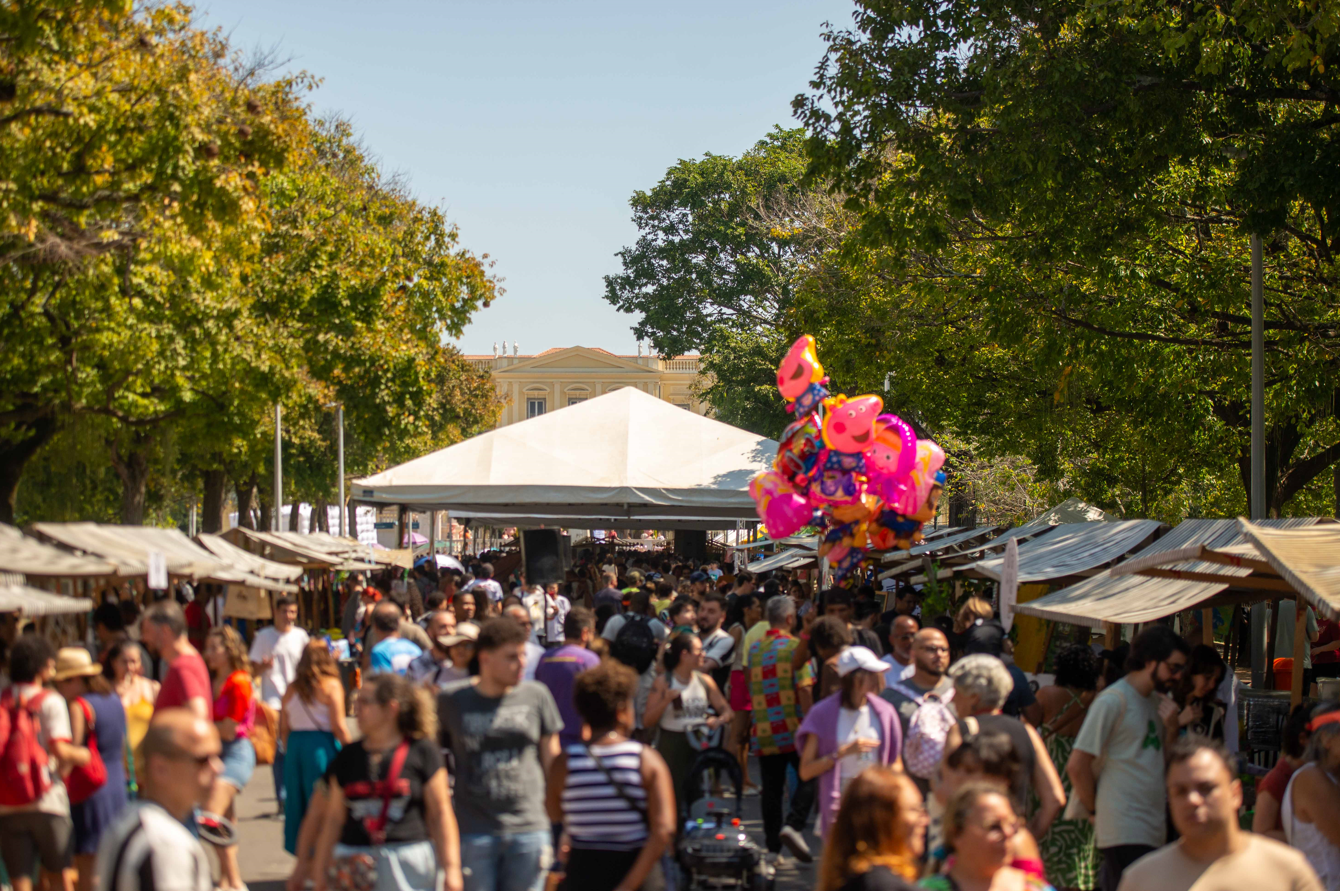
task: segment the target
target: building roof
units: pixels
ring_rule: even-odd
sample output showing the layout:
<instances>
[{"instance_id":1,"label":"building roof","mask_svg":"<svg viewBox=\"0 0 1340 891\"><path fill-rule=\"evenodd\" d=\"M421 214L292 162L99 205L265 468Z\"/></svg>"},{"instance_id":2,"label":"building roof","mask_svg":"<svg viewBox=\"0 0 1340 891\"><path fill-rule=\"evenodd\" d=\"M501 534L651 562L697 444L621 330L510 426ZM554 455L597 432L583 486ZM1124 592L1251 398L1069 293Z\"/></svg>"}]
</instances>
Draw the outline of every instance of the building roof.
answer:
<instances>
[{"instance_id":1,"label":"building roof","mask_svg":"<svg viewBox=\"0 0 1340 891\"><path fill-rule=\"evenodd\" d=\"M553 347L536 354L521 354L501 353L496 356L492 354L463 354L463 358L470 360L501 358L530 359L543 357L576 348L581 348L611 356L616 358L631 359L645 358L645 355L629 354L617 354L599 347L582 347L578 345L574 347ZM660 357L665 360L684 359L696 359L701 358L701 354L679 354L681 355Z\"/></svg>"}]
</instances>

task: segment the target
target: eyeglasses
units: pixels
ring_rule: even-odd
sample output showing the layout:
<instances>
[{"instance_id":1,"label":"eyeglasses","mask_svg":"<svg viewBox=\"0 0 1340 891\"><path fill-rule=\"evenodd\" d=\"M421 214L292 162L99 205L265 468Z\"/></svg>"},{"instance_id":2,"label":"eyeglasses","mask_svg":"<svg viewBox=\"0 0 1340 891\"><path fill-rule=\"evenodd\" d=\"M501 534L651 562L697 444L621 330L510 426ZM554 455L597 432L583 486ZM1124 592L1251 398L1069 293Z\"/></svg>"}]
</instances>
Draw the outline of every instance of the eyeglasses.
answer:
<instances>
[{"instance_id":1,"label":"eyeglasses","mask_svg":"<svg viewBox=\"0 0 1340 891\"><path fill-rule=\"evenodd\" d=\"M177 752L166 755L170 760L179 761L194 762L198 768L202 768L208 765L215 759L219 757L219 753L210 753L203 755L194 755L184 752Z\"/></svg>"},{"instance_id":2,"label":"eyeglasses","mask_svg":"<svg viewBox=\"0 0 1340 891\"><path fill-rule=\"evenodd\" d=\"M919 649L925 652L933 654L948 654L950 651L948 647L944 646L924 646Z\"/></svg>"},{"instance_id":3,"label":"eyeglasses","mask_svg":"<svg viewBox=\"0 0 1340 891\"><path fill-rule=\"evenodd\" d=\"M1186 670L1187 666L1187 662L1177 663L1166 661L1162 664L1166 666L1170 674L1174 677L1181 675Z\"/></svg>"}]
</instances>

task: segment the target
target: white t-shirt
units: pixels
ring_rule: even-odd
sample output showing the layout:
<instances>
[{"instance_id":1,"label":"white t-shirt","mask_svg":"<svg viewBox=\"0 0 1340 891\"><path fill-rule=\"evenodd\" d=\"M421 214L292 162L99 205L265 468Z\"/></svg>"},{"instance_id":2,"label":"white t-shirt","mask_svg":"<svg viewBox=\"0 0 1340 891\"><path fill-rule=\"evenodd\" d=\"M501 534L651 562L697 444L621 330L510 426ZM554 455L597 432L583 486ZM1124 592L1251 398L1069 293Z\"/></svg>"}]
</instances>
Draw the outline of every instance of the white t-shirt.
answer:
<instances>
[{"instance_id":1,"label":"white t-shirt","mask_svg":"<svg viewBox=\"0 0 1340 891\"><path fill-rule=\"evenodd\" d=\"M731 665L733 660L735 644L734 638L720 627L713 632L702 637L703 655L716 661L719 667L727 667Z\"/></svg>"},{"instance_id":2,"label":"white t-shirt","mask_svg":"<svg viewBox=\"0 0 1340 891\"><path fill-rule=\"evenodd\" d=\"M496 603L501 602L504 596L503 588L500 583L490 577L489 579L476 579L467 584L462 590L462 592L482 589L491 602Z\"/></svg>"},{"instance_id":3,"label":"white t-shirt","mask_svg":"<svg viewBox=\"0 0 1340 891\"><path fill-rule=\"evenodd\" d=\"M839 748L855 740L862 739L881 741L880 727L873 721L870 706L866 704L857 709L840 708L837 723L836 741ZM839 765L841 785L844 789L848 782L866 768L876 763L878 753L876 749L865 752L846 756L842 758Z\"/></svg>"},{"instance_id":4,"label":"white t-shirt","mask_svg":"<svg viewBox=\"0 0 1340 891\"><path fill-rule=\"evenodd\" d=\"M273 708L279 708L288 686L296 676L297 667L303 652L310 640L306 631L295 625L282 634L273 625L257 632L249 656L251 661L258 664L268 657L273 659L271 666L261 671L261 700Z\"/></svg>"},{"instance_id":5,"label":"white t-shirt","mask_svg":"<svg viewBox=\"0 0 1340 891\"><path fill-rule=\"evenodd\" d=\"M915 665L911 663L905 664L899 661L894 654L891 653L882 657L881 661L892 667L884 673L886 687L901 680L912 676L915 672Z\"/></svg>"},{"instance_id":6,"label":"white t-shirt","mask_svg":"<svg viewBox=\"0 0 1340 891\"><path fill-rule=\"evenodd\" d=\"M29 702L35 695L43 694L35 716L39 725L37 729L39 742L48 755L49 764L55 760L51 744L56 741L72 742L72 731L67 703L59 693L34 684L16 684L12 689L21 702ZM70 807L66 787L61 779L48 771L49 788L36 803L20 806L0 806L0 814L6 814L37 811L43 813L66 816L70 816Z\"/></svg>"},{"instance_id":7,"label":"white t-shirt","mask_svg":"<svg viewBox=\"0 0 1340 891\"><path fill-rule=\"evenodd\" d=\"M544 647L539 644L529 640L525 643L525 653L526 663L524 669L523 679L529 681L535 680L535 674L541 658L545 655L546 651Z\"/></svg>"}]
</instances>

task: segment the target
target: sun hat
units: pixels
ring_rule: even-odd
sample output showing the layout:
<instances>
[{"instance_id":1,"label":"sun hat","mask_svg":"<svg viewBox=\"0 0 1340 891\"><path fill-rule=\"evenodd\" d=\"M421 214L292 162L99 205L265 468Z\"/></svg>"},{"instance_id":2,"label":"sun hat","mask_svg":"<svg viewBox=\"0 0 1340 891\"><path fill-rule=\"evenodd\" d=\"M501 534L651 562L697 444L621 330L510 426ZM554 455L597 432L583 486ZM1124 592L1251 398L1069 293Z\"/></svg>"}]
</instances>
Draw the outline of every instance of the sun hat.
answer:
<instances>
[{"instance_id":1,"label":"sun hat","mask_svg":"<svg viewBox=\"0 0 1340 891\"><path fill-rule=\"evenodd\" d=\"M858 669L877 673L881 673L892 667L880 659L868 648L860 646L852 646L845 649L839 654L836 669L839 676L844 677Z\"/></svg>"},{"instance_id":2,"label":"sun hat","mask_svg":"<svg viewBox=\"0 0 1340 891\"><path fill-rule=\"evenodd\" d=\"M103 670L101 665L94 662L88 650L82 647L64 647L59 650L56 657L54 680L61 681L76 677L87 677L101 674Z\"/></svg>"}]
</instances>

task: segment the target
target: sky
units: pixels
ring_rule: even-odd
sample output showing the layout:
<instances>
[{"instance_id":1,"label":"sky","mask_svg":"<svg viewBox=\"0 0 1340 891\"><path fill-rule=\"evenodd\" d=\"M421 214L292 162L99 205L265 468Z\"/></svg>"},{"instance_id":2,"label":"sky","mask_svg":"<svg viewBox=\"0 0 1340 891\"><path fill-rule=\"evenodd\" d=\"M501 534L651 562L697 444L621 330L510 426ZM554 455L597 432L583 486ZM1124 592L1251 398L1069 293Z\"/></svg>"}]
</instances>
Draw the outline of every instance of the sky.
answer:
<instances>
[{"instance_id":1,"label":"sky","mask_svg":"<svg viewBox=\"0 0 1340 891\"><path fill-rule=\"evenodd\" d=\"M460 229L461 245L492 260L506 294L476 315L457 345L467 353L490 354L494 343L519 344L522 355L574 344L625 354L635 353L634 316L619 312L603 299L604 276L621 270L616 252L637 239L627 201L637 189L650 189L678 159L743 153L775 125L793 126L789 103L807 84L824 51L823 24L849 25L853 0L760 0L580 2L576 0L378 0L374 3L339 0L199 0L202 24L224 28L239 49L274 48L293 70L306 70L324 80L310 100L316 113L337 112L351 120L385 171L404 174L420 201L441 206Z\"/></svg>"}]
</instances>

